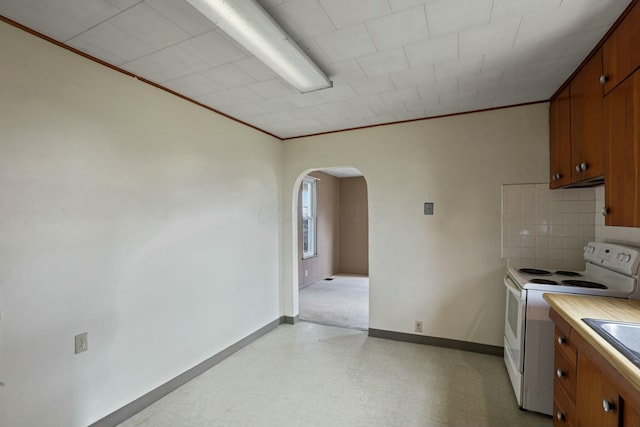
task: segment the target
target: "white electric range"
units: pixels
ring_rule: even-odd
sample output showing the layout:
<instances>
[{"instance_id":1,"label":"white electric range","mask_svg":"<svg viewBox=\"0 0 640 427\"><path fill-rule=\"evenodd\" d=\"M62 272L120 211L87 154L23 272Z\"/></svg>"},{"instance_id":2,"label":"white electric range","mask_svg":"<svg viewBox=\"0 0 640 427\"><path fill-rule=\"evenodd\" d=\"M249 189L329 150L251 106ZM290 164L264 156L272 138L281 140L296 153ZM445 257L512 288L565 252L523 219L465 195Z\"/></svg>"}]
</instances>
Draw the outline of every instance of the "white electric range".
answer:
<instances>
[{"instance_id":1,"label":"white electric range","mask_svg":"<svg viewBox=\"0 0 640 427\"><path fill-rule=\"evenodd\" d=\"M549 306L543 298L543 293L565 293L636 299L640 299L640 289L638 289L638 270L640 263L640 248L600 242L590 242L584 249L585 271L552 271L529 268L518 269L509 268L504 283L507 289L505 322L504 357L509 375L519 406L524 409L551 415L553 408L554 344L554 328L549 316Z\"/></svg>"}]
</instances>

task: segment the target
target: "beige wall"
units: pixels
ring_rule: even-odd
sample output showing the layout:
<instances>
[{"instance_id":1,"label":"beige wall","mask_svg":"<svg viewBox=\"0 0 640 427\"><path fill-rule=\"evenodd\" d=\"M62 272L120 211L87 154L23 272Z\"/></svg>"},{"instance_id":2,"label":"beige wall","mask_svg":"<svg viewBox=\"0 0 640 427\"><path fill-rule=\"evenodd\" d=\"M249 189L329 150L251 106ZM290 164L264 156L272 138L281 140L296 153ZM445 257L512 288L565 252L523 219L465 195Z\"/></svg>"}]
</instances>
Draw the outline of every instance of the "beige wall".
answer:
<instances>
[{"instance_id":1,"label":"beige wall","mask_svg":"<svg viewBox=\"0 0 640 427\"><path fill-rule=\"evenodd\" d=\"M317 183L317 256L302 260L302 241L301 224L299 220L298 253L299 261L298 282L300 288L332 275L338 272L339 258L339 249L340 223L338 219L339 211L340 179L325 173L317 171L308 174L319 179ZM301 213L299 209L298 218L301 219ZM300 201L301 189L298 196Z\"/></svg>"},{"instance_id":2,"label":"beige wall","mask_svg":"<svg viewBox=\"0 0 640 427\"><path fill-rule=\"evenodd\" d=\"M81 57L0 22L0 320L0 404L0 426L84 427L148 392L280 317L280 222L279 215L283 144L278 140ZM73 351L74 334L89 332L89 351L76 356Z\"/></svg>"},{"instance_id":3,"label":"beige wall","mask_svg":"<svg viewBox=\"0 0 640 427\"><path fill-rule=\"evenodd\" d=\"M340 178L340 252L340 265L339 269L340 273L360 274L367 275L369 270L368 259L368 209L367 186L364 177Z\"/></svg>"},{"instance_id":4,"label":"beige wall","mask_svg":"<svg viewBox=\"0 0 640 427\"><path fill-rule=\"evenodd\" d=\"M361 171L367 182L369 209L370 328L413 333L415 320L422 320L425 335L503 346L505 291L503 281L507 263L501 257L501 202L502 184L546 182L549 167L548 134L548 103L532 105L289 140L284 142L283 206L291 208L283 220L283 302L285 315L297 315L297 255L297 224L292 223L297 207L297 189L302 176L310 170L332 167L352 166ZM435 202L435 216L423 215L423 203Z\"/></svg>"}]
</instances>

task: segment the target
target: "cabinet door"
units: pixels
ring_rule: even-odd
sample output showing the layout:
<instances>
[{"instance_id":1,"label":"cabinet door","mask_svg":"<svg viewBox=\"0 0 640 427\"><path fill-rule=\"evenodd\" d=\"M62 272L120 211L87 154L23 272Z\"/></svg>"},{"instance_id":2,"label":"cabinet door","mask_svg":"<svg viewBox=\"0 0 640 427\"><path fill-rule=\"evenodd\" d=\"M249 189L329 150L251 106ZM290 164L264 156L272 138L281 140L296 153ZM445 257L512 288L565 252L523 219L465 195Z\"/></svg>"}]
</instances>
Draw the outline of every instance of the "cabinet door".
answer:
<instances>
[{"instance_id":1,"label":"cabinet door","mask_svg":"<svg viewBox=\"0 0 640 427\"><path fill-rule=\"evenodd\" d=\"M578 353L578 369L576 403L576 416L577 426L588 427L598 426L601 427L618 427L620 419L619 404L619 397L616 389L604 376L589 359Z\"/></svg>"},{"instance_id":2,"label":"cabinet door","mask_svg":"<svg viewBox=\"0 0 640 427\"><path fill-rule=\"evenodd\" d=\"M606 225L615 226L640 226L640 71L637 71L605 97L606 142L607 146L607 170L605 182L605 191L606 205L609 212L605 219Z\"/></svg>"},{"instance_id":3,"label":"cabinet door","mask_svg":"<svg viewBox=\"0 0 640 427\"><path fill-rule=\"evenodd\" d=\"M603 45L603 72L607 79L604 85L604 90L607 94L612 90L636 69L640 66L640 30L640 4L636 3L634 7Z\"/></svg>"},{"instance_id":4,"label":"cabinet door","mask_svg":"<svg viewBox=\"0 0 640 427\"><path fill-rule=\"evenodd\" d=\"M571 140L572 182L577 182L587 179L604 175L604 161L603 90L599 80L602 73L602 53L600 49L584 66L578 73L571 82Z\"/></svg>"},{"instance_id":5,"label":"cabinet door","mask_svg":"<svg viewBox=\"0 0 640 427\"><path fill-rule=\"evenodd\" d=\"M550 104L550 166L550 188L557 188L571 183L571 134L570 123L571 117L570 94L570 88L568 84Z\"/></svg>"}]
</instances>

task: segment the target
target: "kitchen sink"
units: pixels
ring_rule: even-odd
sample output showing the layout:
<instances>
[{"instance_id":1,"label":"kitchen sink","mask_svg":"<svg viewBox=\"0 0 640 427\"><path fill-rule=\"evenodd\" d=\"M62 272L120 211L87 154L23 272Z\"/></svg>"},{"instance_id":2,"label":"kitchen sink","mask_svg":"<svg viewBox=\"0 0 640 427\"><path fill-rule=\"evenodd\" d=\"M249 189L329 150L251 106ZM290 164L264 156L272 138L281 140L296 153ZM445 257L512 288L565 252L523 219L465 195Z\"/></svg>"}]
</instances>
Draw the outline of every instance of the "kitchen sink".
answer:
<instances>
[{"instance_id":1,"label":"kitchen sink","mask_svg":"<svg viewBox=\"0 0 640 427\"><path fill-rule=\"evenodd\" d=\"M640 368L640 323L633 323L587 318L581 319L602 337L634 364Z\"/></svg>"}]
</instances>

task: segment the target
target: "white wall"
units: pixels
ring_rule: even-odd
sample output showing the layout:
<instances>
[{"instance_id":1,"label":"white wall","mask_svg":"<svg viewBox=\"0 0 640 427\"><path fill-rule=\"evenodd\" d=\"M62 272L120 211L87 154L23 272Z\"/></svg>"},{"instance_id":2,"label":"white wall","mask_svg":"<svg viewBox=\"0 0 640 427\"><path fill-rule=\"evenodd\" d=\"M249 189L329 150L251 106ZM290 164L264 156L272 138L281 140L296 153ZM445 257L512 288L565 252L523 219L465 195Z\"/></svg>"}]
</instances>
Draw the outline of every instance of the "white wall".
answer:
<instances>
[{"instance_id":1,"label":"white wall","mask_svg":"<svg viewBox=\"0 0 640 427\"><path fill-rule=\"evenodd\" d=\"M283 187L284 205L289 211L283 223L283 294L285 315L296 315L298 308L296 287L293 278L297 276L297 261L294 255L295 229L291 222L296 189L303 173L308 169L350 165L358 168L367 180L370 212L369 246L370 276L370 328L413 333L414 320L423 320L425 335L449 338L499 346L503 345L504 293L503 277L507 265L501 258L501 202L502 184L545 181L548 168L548 104L527 106L298 139L285 141ZM435 202L435 216L423 216L423 202Z\"/></svg>"},{"instance_id":2,"label":"white wall","mask_svg":"<svg viewBox=\"0 0 640 427\"><path fill-rule=\"evenodd\" d=\"M0 425L10 427L70 427L90 424L232 344L280 316L279 226L277 208L280 204L282 144L275 139L0 23L0 246L1 380L7 385L0 388ZM73 351L73 335L88 331L90 351L76 356Z\"/></svg>"}]
</instances>

